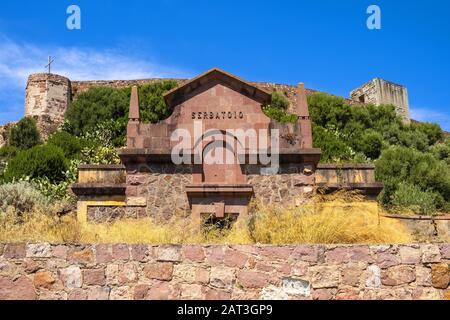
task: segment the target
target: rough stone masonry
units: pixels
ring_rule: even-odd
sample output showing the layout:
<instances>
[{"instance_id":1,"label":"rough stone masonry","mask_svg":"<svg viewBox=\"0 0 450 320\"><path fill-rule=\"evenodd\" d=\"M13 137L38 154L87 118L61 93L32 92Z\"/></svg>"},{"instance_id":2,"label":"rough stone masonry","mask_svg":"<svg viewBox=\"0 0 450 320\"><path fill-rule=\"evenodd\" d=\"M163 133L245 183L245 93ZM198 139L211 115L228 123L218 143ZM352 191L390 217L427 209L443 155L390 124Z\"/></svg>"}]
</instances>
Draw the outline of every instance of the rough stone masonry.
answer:
<instances>
[{"instance_id":1,"label":"rough stone masonry","mask_svg":"<svg viewBox=\"0 0 450 320\"><path fill-rule=\"evenodd\" d=\"M158 245L136 244L63 245L43 243L33 243L25 244L0 244L0 300L9 299L113 300L174 299L304 299L308 300L347 299L450 299L450 244L378 245L292 245L285 246L269 245Z\"/></svg>"}]
</instances>

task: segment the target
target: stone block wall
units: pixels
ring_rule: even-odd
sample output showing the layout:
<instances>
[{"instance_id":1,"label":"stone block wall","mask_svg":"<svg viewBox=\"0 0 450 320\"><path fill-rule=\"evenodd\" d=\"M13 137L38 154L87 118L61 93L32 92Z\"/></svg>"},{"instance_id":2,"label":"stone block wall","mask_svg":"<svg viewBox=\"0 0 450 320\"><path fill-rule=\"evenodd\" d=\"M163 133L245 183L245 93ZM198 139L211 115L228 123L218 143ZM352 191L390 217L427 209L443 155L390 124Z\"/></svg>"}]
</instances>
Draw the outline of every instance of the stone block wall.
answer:
<instances>
[{"instance_id":1,"label":"stone block wall","mask_svg":"<svg viewBox=\"0 0 450 320\"><path fill-rule=\"evenodd\" d=\"M391 104L395 106L397 114L400 115L405 123L409 123L410 121L409 105L407 88L405 87L383 79L375 78L349 93L352 99L353 100L360 103L385 104Z\"/></svg>"},{"instance_id":2,"label":"stone block wall","mask_svg":"<svg viewBox=\"0 0 450 320\"><path fill-rule=\"evenodd\" d=\"M33 74L29 76L25 95L25 116L29 116L35 118L39 129L44 139L57 129L64 121L64 115L71 100L71 83L69 79L55 74L39 73L41 74Z\"/></svg>"},{"instance_id":3,"label":"stone block wall","mask_svg":"<svg viewBox=\"0 0 450 320\"><path fill-rule=\"evenodd\" d=\"M31 244L0 244L0 300L9 299L114 300L137 299L288 299L450 299L450 244L373 245L294 245L285 246L267 245L154 245L138 244L62 245L43 243Z\"/></svg>"},{"instance_id":4,"label":"stone block wall","mask_svg":"<svg viewBox=\"0 0 450 320\"><path fill-rule=\"evenodd\" d=\"M96 184L106 189L105 183L110 184L126 183L126 193L121 206L127 207L116 210L110 203L111 199L107 197L99 198L93 195L79 200L87 203L86 214L88 221L104 222L127 217L156 217L169 218L176 212L189 212L190 208L189 200L186 191L186 185L192 184L192 174L194 170L192 166L178 166L170 164L148 164L131 166L126 174L123 166L111 165L107 166L85 165L79 167L78 184L87 184L89 188ZM258 165L243 165L242 169L246 176L247 183L252 185L255 198L267 204L296 205L302 202L307 194L311 193L316 184L357 183L366 187L375 182L374 169L373 165L319 165L315 175L309 165L281 164L277 174L270 174Z\"/></svg>"}]
</instances>

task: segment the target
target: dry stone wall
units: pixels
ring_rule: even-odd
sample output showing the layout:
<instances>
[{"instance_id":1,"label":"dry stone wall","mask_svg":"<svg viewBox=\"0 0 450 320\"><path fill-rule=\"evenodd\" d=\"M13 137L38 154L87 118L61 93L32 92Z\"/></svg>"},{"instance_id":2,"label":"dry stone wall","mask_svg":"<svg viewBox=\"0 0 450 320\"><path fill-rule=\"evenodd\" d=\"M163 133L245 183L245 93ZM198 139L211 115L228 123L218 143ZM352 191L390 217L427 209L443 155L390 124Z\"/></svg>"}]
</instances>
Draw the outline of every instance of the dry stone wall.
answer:
<instances>
[{"instance_id":1,"label":"dry stone wall","mask_svg":"<svg viewBox=\"0 0 450 320\"><path fill-rule=\"evenodd\" d=\"M450 299L449 283L450 244L377 245L306 245L290 246L234 245L148 245L144 244L56 245L45 243L0 244L0 299L69 299L73 300L174 299L338 299Z\"/></svg>"}]
</instances>

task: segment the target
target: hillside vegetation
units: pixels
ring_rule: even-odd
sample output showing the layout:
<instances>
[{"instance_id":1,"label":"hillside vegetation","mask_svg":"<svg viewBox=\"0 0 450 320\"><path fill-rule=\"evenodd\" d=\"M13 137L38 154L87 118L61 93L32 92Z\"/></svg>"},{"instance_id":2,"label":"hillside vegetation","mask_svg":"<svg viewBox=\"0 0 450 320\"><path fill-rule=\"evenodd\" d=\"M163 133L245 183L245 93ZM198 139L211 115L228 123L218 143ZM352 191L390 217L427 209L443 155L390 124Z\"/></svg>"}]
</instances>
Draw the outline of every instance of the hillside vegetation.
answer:
<instances>
[{"instance_id":1,"label":"hillside vegetation","mask_svg":"<svg viewBox=\"0 0 450 320\"><path fill-rule=\"evenodd\" d=\"M313 125L314 146L322 149L322 162L375 162L377 179L385 183L385 187L379 199L381 204L388 210L421 214L432 214L450 211L450 139L443 139L442 129L436 124L426 123L404 125L395 113L393 106L350 106L341 98L321 93L307 97ZM77 166L82 163L101 164L119 163L116 148L124 146L130 94L130 89L92 88L79 96L68 109L62 130L52 135L45 144L41 141L33 118L23 118L11 131L9 145L0 149L0 183L12 185L24 180L52 201L75 202L68 188L76 180ZM177 86L173 80L144 85L139 88L141 117L143 122L155 122L169 116L170 112L164 102L163 93ZM274 92L272 103L262 108L267 115L281 122L294 122L296 117L287 112L289 102L283 94ZM5 206L1 199L0 208Z\"/></svg>"},{"instance_id":2,"label":"hillside vegetation","mask_svg":"<svg viewBox=\"0 0 450 320\"><path fill-rule=\"evenodd\" d=\"M433 214L437 212L448 212L450 208L450 138L444 139L442 130L439 125L430 123L412 123L408 125L402 123L400 117L396 115L394 107L389 105L350 106L341 98L321 93L317 93L308 98L310 113L313 125L313 142L315 147L322 149L322 162L368 162L376 164L376 179L385 183L385 187L379 198L380 202L387 208L391 210L421 214Z\"/></svg>"}]
</instances>

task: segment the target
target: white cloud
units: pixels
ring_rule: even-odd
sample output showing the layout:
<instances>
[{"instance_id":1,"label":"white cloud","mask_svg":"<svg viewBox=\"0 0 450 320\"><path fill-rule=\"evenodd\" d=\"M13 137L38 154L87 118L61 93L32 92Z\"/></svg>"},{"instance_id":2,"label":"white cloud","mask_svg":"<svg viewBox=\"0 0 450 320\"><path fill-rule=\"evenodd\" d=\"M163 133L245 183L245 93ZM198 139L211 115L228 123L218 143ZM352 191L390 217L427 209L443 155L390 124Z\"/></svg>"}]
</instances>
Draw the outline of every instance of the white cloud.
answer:
<instances>
[{"instance_id":1,"label":"white cloud","mask_svg":"<svg viewBox=\"0 0 450 320\"><path fill-rule=\"evenodd\" d=\"M438 123L444 130L449 131L450 131L450 114L445 113L426 108L421 108L411 107L410 110L410 115L412 119L423 122L431 122Z\"/></svg>"},{"instance_id":2,"label":"white cloud","mask_svg":"<svg viewBox=\"0 0 450 320\"><path fill-rule=\"evenodd\" d=\"M33 44L17 42L7 38L0 36L0 123L18 119L22 116L24 94L27 78L31 73L45 72L45 67L49 54L56 60L52 66L52 73L60 74L74 80L118 80L171 77L176 78L189 78L193 73L162 65L154 61L148 60L131 53L118 50L104 50L92 48L71 47L39 46Z\"/></svg>"}]
</instances>

